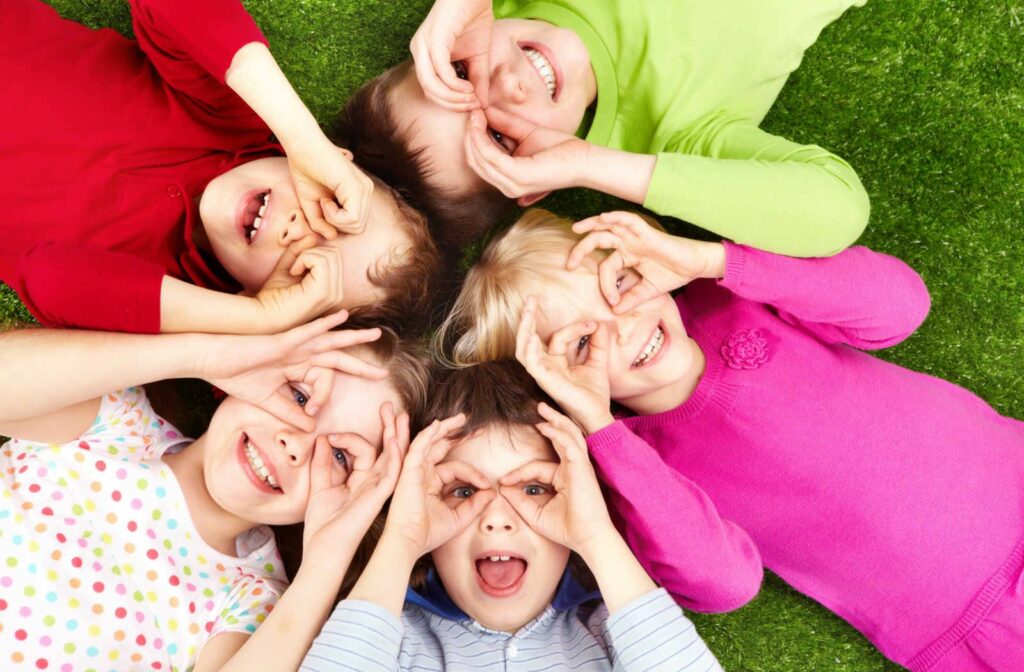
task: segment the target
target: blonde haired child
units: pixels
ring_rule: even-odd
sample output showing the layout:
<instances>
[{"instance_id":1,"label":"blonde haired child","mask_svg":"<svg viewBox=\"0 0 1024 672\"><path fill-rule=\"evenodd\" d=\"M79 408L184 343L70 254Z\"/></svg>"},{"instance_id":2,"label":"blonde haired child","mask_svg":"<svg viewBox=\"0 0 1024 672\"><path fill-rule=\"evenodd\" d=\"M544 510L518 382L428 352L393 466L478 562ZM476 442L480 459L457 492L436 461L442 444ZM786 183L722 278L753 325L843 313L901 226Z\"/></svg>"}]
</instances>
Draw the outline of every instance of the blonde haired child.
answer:
<instances>
[{"instance_id":1,"label":"blonde haired child","mask_svg":"<svg viewBox=\"0 0 1024 672\"><path fill-rule=\"evenodd\" d=\"M734 244L694 241L660 232L635 214L614 211L576 223L535 211L494 241L471 271L443 333L458 364L514 355L581 427L625 536L651 575L687 608L703 611L735 610L758 593L763 565L855 626L890 658L913 670L1018 670L1024 662L1024 602L1017 588L1024 577L1024 530L1020 516L1024 482L1024 422L1001 416L980 398L959 386L879 360L864 351L894 346L915 332L929 311L929 295L918 274L897 259L857 246L825 259L794 259ZM547 237L547 248L534 249L533 237Z\"/></svg>"},{"instance_id":2,"label":"blonde haired child","mask_svg":"<svg viewBox=\"0 0 1024 672\"><path fill-rule=\"evenodd\" d=\"M407 414L423 397L424 366L404 356L394 336L375 330L326 331L345 317L339 314L276 336L222 336L199 334L146 336L75 331L28 330L0 335L0 433L14 437L0 448L0 556L0 645L7 669L86 669L212 670L295 669L330 609L358 544L393 488L407 437ZM202 377L229 393L211 418L208 430L193 442L156 414L137 384L171 377ZM269 526L304 522L302 564L289 588ZM391 369L413 366L419 373L399 372L384 379ZM306 418L302 406L319 405L315 418ZM310 423L303 430L276 415Z\"/></svg>"}]
</instances>

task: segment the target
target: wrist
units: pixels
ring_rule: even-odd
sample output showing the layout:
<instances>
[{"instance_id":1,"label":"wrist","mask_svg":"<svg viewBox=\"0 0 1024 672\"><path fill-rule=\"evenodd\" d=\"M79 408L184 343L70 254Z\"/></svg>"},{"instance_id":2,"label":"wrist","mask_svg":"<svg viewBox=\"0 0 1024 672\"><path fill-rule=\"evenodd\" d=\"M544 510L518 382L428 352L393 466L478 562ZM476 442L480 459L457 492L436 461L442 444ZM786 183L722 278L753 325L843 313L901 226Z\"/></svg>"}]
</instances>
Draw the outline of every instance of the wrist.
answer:
<instances>
[{"instance_id":1,"label":"wrist","mask_svg":"<svg viewBox=\"0 0 1024 672\"><path fill-rule=\"evenodd\" d=\"M406 577L411 572L414 565L423 554L419 548L406 535L401 532L389 527L385 524L384 530L376 546L375 555L381 554L391 559L395 567L402 569L407 568Z\"/></svg>"},{"instance_id":2,"label":"wrist","mask_svg":"<svg viewBox=\"0 0 1024 672\"><path fill-rule=\"evenodd\" d=\"M619 550L619 545L625 543L620 535L611 522L610 517L600 533L592 537L585 542L578 545L573 549L592 570L600 564L602 555Z\"/></svg>"},{"instance_id":3,"label":"wrist","mask_svg":"<svg viewBox=\"0 0 1024 672\"><path fill-rule=\"evenodd\" d=\"M638 154L587 143L589 148L583 172L579 179L580 186L612 195L637 204L644 204L657 159L656 155Z\"/></svg>"},{"instance_id":4,"label":"wrist","mask_svg":"<svg viewBox=\"0 0 1024 672\"><path fill-rule=\"evenodd\" d=\"M574 418L587 436L595 433L614 423L615 419L609 410L604 411L591 414L580 414L578 417Z\"/></svg>"}]
</instances>

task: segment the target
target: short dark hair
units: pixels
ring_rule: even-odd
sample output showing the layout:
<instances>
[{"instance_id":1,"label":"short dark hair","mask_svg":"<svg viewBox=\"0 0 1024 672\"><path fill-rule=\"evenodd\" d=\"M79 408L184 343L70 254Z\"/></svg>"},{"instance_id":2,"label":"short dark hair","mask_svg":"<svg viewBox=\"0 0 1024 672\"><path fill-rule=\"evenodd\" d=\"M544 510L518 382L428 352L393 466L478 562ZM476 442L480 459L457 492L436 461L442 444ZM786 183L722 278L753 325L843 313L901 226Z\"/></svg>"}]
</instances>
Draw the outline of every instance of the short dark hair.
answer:
<instances>
[{"instance_id":1,"label":"short dark hair","mask_svg":"<svg viewBox=\"0 0 1024 672\"><path fill-rule=\"evenodd\" d=\"M420 417L426 404L429 376L428 359L424 345L418 340L404 339L388 327L382 327L382 336L376 341L358 346L368 351L389 373L388 381L393 385L411 418ZM371 525L356 550L335 600L343 599L354 586L370 558L382 533L386 515L386 506ZM273 527L277 543L289 581L293 580L301 564L304 524L300 522L292 525ZM350 318L340 329L361 329L379 325L365 323L357 318Z\"/></svg>"},{"instance_id":2,"label":"short dark hair","mask_svg":"<svg viewBox=\"0 0 1024 672\"><path fill-rule=\"evenodd\" d=\"M409 245L384 268L370 271L369 278L372 284L384 291L384 299L376 303L353 308L350 313L363 321L386 326L404 336L421 335L436 321L439 305L450 292L446 287L444 270L446 266L445 259L429 230L425 216L404 200L401 195L376 176L368 173L375 185L375 190L389 199L399 220L401 229L409 239Z\"/></svg>"},{"instance_id":3,"label":"short dark hair","mask_svg":"<svg viewBox=\"0 0 1024 672\"><path fill-rule=\"evenodd\" d=\"M495 426L510 430L517 426L532 426L545 421L536 408L541 401L557 409L557 405L536 383L516 360L495 360L457 369L435 369L428 395L428 401L414 425L417 431L437 419L442 419L461 413L466 415L466 423L450 436L454 439L463 439L486 427ZM571 553L569 566L576 580L588 590L596 590L596 581L587 566L577 554ZM418 560L410 577L410 586L415 589L423 588L429 570L434 566L429 553Z\"/></svg>"},{"instance_id":4,"label":"short dark hair","mask_svg":"<svg viewBox=\"0 0 1024 672\"><path fill-rule=\"evenodd\" d=\"M414 207L425 214L435 237L445 251L454 257L454 250L481 237L487 229L514 211L514 203L495 188L485 183L465 193L446 193L430 182L430 178L445 167L432 165L423 155L423 151L411 149L408 129L399 128L392 113L390 94L406 77L415 76L411 60L397 65L363 85L348 101L342 110L330 134L334 143L352 151L357 163L389 184Z\"/></svg>"}]
</instances>

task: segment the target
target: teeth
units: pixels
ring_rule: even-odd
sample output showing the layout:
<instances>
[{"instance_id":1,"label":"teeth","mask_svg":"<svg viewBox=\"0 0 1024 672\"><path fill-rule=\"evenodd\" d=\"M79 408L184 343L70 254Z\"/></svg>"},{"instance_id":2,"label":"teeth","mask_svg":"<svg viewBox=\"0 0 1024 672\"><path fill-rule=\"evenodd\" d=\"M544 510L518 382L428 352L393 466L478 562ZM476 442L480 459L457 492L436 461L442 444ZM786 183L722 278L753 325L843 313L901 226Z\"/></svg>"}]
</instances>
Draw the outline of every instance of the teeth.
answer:
<instances>
[{"instance_id":1,"label":"teeth","mask_svg":"<svg viewBox=\"0 0 1024 672\"><path fill-rule=\"evenodd\" d=\"M253 229L258 230L262 223L262 216L264 208L261 208L259 215L255 217L253 224Z\"/></svg>"},{"instance_id":2,"label":"teeth","mask_svg":"<svg viewBox=\"0 0 1024 672\"><path fill-rule=\"evenodd\" d=\"M524 46L523 51L529 59L542 78L548 90L550 96L553 100L556 92L556 80L553 68L547 58L537 50Z\"/></svg>"},{"instance_id":3,"label":"teeth","mask_svg":"<svg viewBox=\"0 0 1024 672\"><path fill-rule=\"evenodd\" d=\"M500 559L500 557L498 556L490 556L490 561L494 562L498 562Z\"/></svg>"},{"instance_id":4,"label":"teeth","mask_svg":"<svg viewBox=\"0 0 1024 672\"><path fill-rule=\"evenodd\" d=\"M259 208L258 215L261 219L262 218L264 214L267 207L266 203L264 201L264 204Z\"/></svg>"},{"instance_id":5,"label":"teeth","mask_svg":"<svg viewBox=\"0 0 1024 672\"><path fill-rule=\"evenodd\" d=\"M633 366L637 367L641 366L651 359L659 351L664 339L664 333L659 325L654 335L638 358L633 362Z\"/></svg>"},{"instance_id":6,"label":"teeth","mask_svg":"<svg viewBox=\"0 0 1024 672\"><path fill-rule=\"evenodd\" d=\"M510 560L512 556L504 555L502 556L489 556L487 559L492 562L505 562Z\"/></svg>"},{"instance_id":7,"label":"teeth","mask_svg":"<svg viewBox=\"0 0 1024 672\"><path fill-rule=\"evenodd\" d=\"M276 480L265 465L259 454L250 442L246 440L245 447L246 456L254 472L271 487L275 489L280 489Z\"/></svg>"},{"instance_id":8,"label":"teeth","mask_svg":"<svg viewBox=\"0 0 1024 672\"><path fill-rule=\"evenodd\" d=\"M500 560L503 561L508 561L510 560L510 556L500 556Z\"/></svg>"}]
</instances>

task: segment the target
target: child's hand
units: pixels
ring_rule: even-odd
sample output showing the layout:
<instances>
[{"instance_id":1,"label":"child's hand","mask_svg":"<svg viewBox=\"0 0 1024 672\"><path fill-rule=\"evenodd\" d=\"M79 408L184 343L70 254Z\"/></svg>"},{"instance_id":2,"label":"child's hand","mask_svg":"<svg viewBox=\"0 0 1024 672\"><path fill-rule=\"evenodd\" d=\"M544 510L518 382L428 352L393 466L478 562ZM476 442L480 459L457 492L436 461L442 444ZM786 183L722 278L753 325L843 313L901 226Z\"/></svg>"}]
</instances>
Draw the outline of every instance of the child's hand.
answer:
<instances>
[{"instance_id":1,"label":"child's hand","mask_svg":"<svg viewBox=\"0 0 1024 672\"><path fill-rule=\"evenodd\" d=\"M297 147L286 147L292 178L302 210L312 230L328 240L336 238L339 233L360 233L365 229L374 186L372 180L352 162L351 153L334 145L323 135Z\"/></svg>"},{"instance_id":2,"label":"child's hand","mask_svg":"<svg viewBox=\"0 0 1024 672\"><path fill-rule=\"evenodd\" d=\"M573 323L553 334L546 347L536 332L537 300L532 296L527 299L517 332L515 357L544 390L590 434L614 422L610 409L610 394L608 370L608 353L609 337L605 326L590 322ZM575 361L584 340L586 352L584 361Z\"/></svg>"},{"instance_id":3,"label":"child's hand","mask_svg":"<svg viewBox=\"0 0 1024 672\"><path fill-rule=\"evenodd\" d=\"M554 541L586 555L596 548L607 534L615 532L588 453L586 443L578 427L566 417L542 402L537 408L546 421L537 425L537 429L550 440L561 462L537 461L531 462L500 478L500 492L534 531ZM529 490L538 487L548 490L541 496Z\"/></svg>"},{"instance_id":4,"label":"child's hand","mask_svg":"<svg viewBox=\"0 0 1024 672\"><path fill-rule=\"evenodd\" d=\"M489 54L494 17L491 0L436 0L429 14L413 36L410 46L418 81L428 99L445 108L458 111L467 111L487 105L490 73ZM462 61L469 81L459 78L452 63Z\"/></svg>"},{"instance_id":5,"label":"child's hand","mask_svg":"<svg viewBox=\"0 0 1024 672\"><path fill-rule=\"evenodd\" d=\"M461 414L442 421L437 420L417 435L408 451L390 507L384 534L407 552L409 561L413 561L448 541L466 528L496 495L489 481L476 470L463 462L451 461L440 464L453 445L447 436L465 423L465 417ZM477 489L473 494L452 507L446 500L453 485L464 484Z\"/></svg>"},{"instance_id":6,"label":"child's hand","mask_svg":"<svg viewBox=\"0 0 1024 672\"><path fill-rule=\"evenodd\" d=\"M202 358L196 368L196 375L235 397L256 405L297 427L310 431L316 426L313 416L330 398L336 370L379 381L387 376L387 370L343 352L344 348L377 340L380 336L380 329L330 331L347 319L347 312L342 311L279 334L266 336L195 335L203 341L195 348ZM281 388L291 382L305 382L311 390L304 408L297 406L291 398L280 393Z\"/></svg>"},{"instance_id":7,"label":"child's hand","mask_svg":"<svg viewBox=\"0 0 1024 672\"><path fill-rule=\"evenodd\" d=\"M573 225L573 231L579 234L588 234L572 249L565 266L570 270L577 268L589 254L598 249L612 250L611 254L600 263L598 270L601 291L616 314L627 312L647 300L678 288L697 278L719 278L724 276L725 264L724 245L688 239L657 230L635 213L616 211L581 220ZM633 269L640 278L620 295L620 282L622 269Z\"/></svg>"},{"instance_id":8,"label":"child's hand","mask_svg":"<svg viewBox=\"0 0 1024 672\"><path fill-rule=\"evenodd\" d=\"M307 236L291 245L283 255L277 267L255 298L260 310L262 322L270 333L290 328L341 308L343 298L341 250L337 247L317 246L315 237Z\"/></svg>"},{"instance_id":9,"label":"child's hand","mask_svg":"<svg viewBox=\"0 0 1024 672\"><path fill-rule=\"evenodd\" d=\"M528 205L551 191L581 185L590 154L591 144L568 133L538 126L533 123L509 114L492 106L484 112L474 111L471 115L465 141L465 150L470 167L483 179L510 198L522 198L520 205ZM515 145L511 153L496 144L491 132L496 132Z\"/></svg>"},{"instance_id":10,"label":"child's hand","mask_svg":"<svg viewBox=\"0 0 1024 672\"><path fill-rule=\"evenodd\" d=\"M378 457L376 448L356 434L318 436L310 468L310 488L303 533L303 568L312 568L319 574L330 576L342 563L342 558L351 556L396 485L401 469L402 458L409 445L408 415L403 413L396 417L390 403L384 403L379 411L384 425L383 447ZM343 451L349 467L346 479L337 482L337 470L332 468L338 450Z\"/></svg>"}]
</instances>

